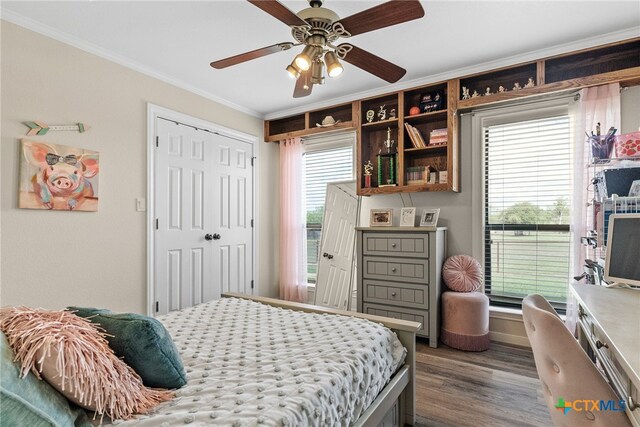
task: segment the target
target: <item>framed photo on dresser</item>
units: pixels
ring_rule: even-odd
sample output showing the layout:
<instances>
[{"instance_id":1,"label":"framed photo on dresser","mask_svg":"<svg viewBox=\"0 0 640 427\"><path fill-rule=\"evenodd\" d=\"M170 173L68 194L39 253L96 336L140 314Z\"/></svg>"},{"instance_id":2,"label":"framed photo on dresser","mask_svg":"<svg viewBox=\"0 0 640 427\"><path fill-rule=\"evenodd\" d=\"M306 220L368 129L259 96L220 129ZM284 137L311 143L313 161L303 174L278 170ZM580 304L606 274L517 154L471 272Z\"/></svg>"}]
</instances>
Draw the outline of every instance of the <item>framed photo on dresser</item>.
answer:
<instances>
[{"instance_id":1,"label":"framed photo on dresser","mask_svg":"<svg viewBox=\"0 0 640 427\"><path fill-rule=\"evenodd\" d=\"M400 227L414 227L415 225L416 207L406 207L401 209L400 220Z\"/></svg>"},{"instance_id":2,"label":"framed photo on dresser","mask_svg":"<svg viewBox=\"0 0 640 427\"><path fill-rule=\"evenodd\" d=\"M370 227L379 226L392 226L393 218L393 209L371 209L370 214Z\"/></svg>"},{"instance_id":3,"label":"framed photo on dresser","mask_svg":"<svg viewBox=\"0 0 640 427\"><path fill-rule=\"evenodd\" d=\"M424 209L424 210L420 218L420 227L436 227L437 225L439 214L440 209Z\"/></svg>"}]
</instances>

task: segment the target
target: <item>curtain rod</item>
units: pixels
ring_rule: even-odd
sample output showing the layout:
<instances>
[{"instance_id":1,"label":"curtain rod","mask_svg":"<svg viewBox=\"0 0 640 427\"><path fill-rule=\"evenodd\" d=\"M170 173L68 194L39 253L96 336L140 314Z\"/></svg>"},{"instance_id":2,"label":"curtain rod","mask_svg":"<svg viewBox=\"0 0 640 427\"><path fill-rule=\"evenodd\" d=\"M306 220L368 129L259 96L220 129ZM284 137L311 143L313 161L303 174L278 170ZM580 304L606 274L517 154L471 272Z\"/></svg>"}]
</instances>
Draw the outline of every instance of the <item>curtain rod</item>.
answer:
<instances>
[{"instance_id":1,"label":"curtain rod","mask_svg":"<svg viewBox=\"0 0 640 427\"><path fill-rule=\"evenodd\" d=\"M506 102L497 106L491 106L479 107L473 110L459 114L459 116L463 116L472 115L479 112L492 111L501 109L505 107L520 106L535 104L545 102L552 100L557 100L565 98L569 98L573 97L573 100L577 102L580 98L580 95L578 91L574 91L569 93L555 94L524 101L520 100L514 100Z\"/></svg>"}]
</instances>

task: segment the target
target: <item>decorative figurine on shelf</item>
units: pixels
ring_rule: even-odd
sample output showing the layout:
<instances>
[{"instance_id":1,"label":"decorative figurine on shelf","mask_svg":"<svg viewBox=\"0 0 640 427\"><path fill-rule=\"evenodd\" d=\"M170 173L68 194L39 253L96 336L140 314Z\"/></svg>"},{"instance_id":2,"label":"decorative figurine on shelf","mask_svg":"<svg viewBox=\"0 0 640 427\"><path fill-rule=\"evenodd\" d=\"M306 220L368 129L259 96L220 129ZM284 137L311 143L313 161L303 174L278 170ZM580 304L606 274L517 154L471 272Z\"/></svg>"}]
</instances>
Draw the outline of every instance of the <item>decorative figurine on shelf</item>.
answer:
<instances>
[{"instance_id":1,"label":"decorative figurine on shelf","mask_svg":"<svg viewBox=\"0 0 640 427\"><path fill-rule=\"evenodd\" d=\"M462 89L462 99L465 100L470 99L470 96L469 89L463 86Z\"/></svg>"},{"instance_id":2,"label":"decorative figurine on shelf","mask_svg":"<svg viewBox=\"0 0 640 427\"><path fill-rule=\"evenodd\" d=\"M375 115L375 111L373 110L368 110L366 113L366 119L368 123L369 123L373 122Z\"/></svg>"},{"instance_id":3,"label":"decorative figurine on shelf","mask_svg":"<svg viewBox=\"0 0 640 427\"><path fill-rule=\"evenodd\" d=\"M498 88L498 92L501 93L505 92L507 91L505 87L504 89L504 87L500 85Z\"/></svg>"},{"instance_id":4,"label":"decorative figurine on shelf","mask_svg":"<svg viewBox=\"0 0 640 427\"><path fill-rule=\"evenodd\" d=\"M387 154L389 154L391 153L391 149L395 143L395 141L391 139L391 131L390 127L388 127L387 134L387 138L383 143L384 145L387 149Z\"/></svg>"},{"instance_id":5,"label":"decorative figurine on shelf","mask_svg":"<svg viewBox=\"0 0 640 427\"><path fill-rule=\"evenodd\" d=\"M411 116L415 115L420 114L420 108L416 106L412 106L409 110L409 115Z\"/></svg>"},{"instance_id":6,"label":"decorative figurine on shelf","mask_svg":"<svg viewBox=\"0 0 640 427\"><path fill-rule=\"evenodd\" d=\"M390 111L389 115L389 119L396 119L396 110L392 108Z\"/></svg>"},{"instance_id":7,"label":"decorative figurine on shelf","mask_svg":"<svg viewBox=\"0 0 640 427\"><path fill-rule=\"evenodd\" d=\"M530 88L535 86L535 83L532 77L529 77L528 81L527 82L524 87L526 88Z\"/></svg>"},{"instance_id":8,"label":"decorative figurine on shelf","mask_svg":"<svg viewBox=\"0 0 640 427\"><path fill-rule=\"evenodd\" d=\"M475 98L480 96L480 95L475 89L473 93L471 96L471 98Z\"/></svg>"},{"instance_id":9,"label":"decorative figurine on shelf","mask_svg":"<svg viewBox=\"0 0 640 427\"><path fill-rule=\"evenodd\" d=\"M371 186L371 179L373 168L373 166L370 160L369 160L363 165L364 171L365 184L364 187L366 188L370 188Z\"/></svg>"},{"instance_id":10,"label":"decorative figurine on shelf","mask_svg":"<svg viewBox=\"0 0 640 427\"><path fill-rule=\"evenodd\" d=\"M386 105L381 105L377 114L379 120L382 121L386 120L387 116L387 114Z\"/></svg>"},{"instance_id":11,"label":"decorative figurine on shelf","mask_svg":"<svg viewBox=\"0 0 640 427\"><path fill-rule=\"evenodd\" d=\"M491 88L489 87L487 87L484 96L488 96L492 94L491 92Z\"/></svg>"},{"instance_id":12,"label":"decorative figurine on shelf","mask_svg":"<svg viewBox=\"0 0 640 427\"><path fill-rule=\"evenodd\" d=\"M519 82L515 82L514 86L512 90L514 90L514 91L522 89L522 87L521 87Z\"/></svg>"}]
</instances>

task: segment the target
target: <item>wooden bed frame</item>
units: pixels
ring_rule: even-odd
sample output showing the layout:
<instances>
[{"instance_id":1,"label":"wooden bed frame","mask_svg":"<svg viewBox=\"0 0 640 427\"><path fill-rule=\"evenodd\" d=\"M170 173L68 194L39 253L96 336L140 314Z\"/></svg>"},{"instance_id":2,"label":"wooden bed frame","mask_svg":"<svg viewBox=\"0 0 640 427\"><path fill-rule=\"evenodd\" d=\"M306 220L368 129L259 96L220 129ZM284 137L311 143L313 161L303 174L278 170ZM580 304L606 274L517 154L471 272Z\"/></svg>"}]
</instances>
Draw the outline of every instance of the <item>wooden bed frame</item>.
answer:
<instances>
[{"instance_id":1,"label":"wooden bed frame","mask_svg":"<svg viewBox=\"0 0 640 427\"><path fill-rule=\"evenodd\" d=\"M405 363L396 373L367 410L352 426L356 427L377 427L391 421L393 426L415 425L415 365L416 333L421 327L421 323L349 311L340 310L307 304L291 302L277 299L236 293L223 293L221 297L231 297L249 300L277 307L312 313L323 313L355 317L372 321L381 324L395 332L398 338L407 351Z\"/></svg>"}]
</instances>

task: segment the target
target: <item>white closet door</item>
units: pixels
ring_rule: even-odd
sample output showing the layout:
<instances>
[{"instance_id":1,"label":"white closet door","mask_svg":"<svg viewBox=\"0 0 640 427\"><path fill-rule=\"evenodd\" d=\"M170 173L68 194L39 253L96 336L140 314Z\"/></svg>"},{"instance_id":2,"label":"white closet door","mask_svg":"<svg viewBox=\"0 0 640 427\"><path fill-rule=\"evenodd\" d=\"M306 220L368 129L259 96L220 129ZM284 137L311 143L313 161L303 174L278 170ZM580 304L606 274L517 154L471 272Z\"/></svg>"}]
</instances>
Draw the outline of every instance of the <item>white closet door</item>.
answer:
<instances>
[{"instance_id":1,"label":"white closet door","mask_svg":"<svg viewBox=\"0 0 640 427\"><path fill-rule=\"evenodd\" d=\"M213 135L214 143L213 181L214 209L214 230L220 237L214 246L213 263L214 279L220 286L221 292L253 293L253 170L252 165L253 145L248 143L218 135Z\"/></svg>"},{"instance_id":2,"label":"white closet door","mask_svg":"<svg viewBox=\"0 0 640 427\"><path fill-rule=\"evenodd\" d=\"M320 253L317 278L315 303L323 306L346 310L348 309L351 296L351 280L353 276L353 263L355 236L355 229L358 213L358 199L355 193L355 181L347 183L331 184L327 186Z\"/></svg>"},{"instance_id":3,"label":"white closet door","mask_svg":"<svg viewBox=\"0 0 640 427\"><path fill-rule=\"evenodd\" d=\"M213 134L170 122L163 119L156 119L157 138L155 186L155 211L157 217L155 243L156 311L160 314L194 305L216 297L220 294L219 285L213 279L212 242L205 239L206 234L212 234L214 225L213 172Z\"/></svg>"}]
</instances>

